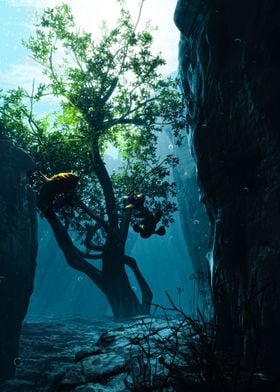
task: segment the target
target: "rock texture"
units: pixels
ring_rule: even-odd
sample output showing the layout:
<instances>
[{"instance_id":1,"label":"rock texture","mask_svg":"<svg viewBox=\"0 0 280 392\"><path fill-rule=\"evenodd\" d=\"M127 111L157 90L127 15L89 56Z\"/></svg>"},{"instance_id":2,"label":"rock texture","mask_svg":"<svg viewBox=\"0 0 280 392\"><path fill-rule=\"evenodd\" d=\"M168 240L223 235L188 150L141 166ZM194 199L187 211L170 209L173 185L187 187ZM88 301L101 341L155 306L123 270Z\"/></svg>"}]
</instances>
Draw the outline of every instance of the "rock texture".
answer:
<instances>
[{"instance_id":1,"label":"rock texture","mask_svg":"<svg viewBox=\"0 0 280 392\"><path fill-rule=\"evenodd\" d=\"M16 378L5 382L2 386L4 392L57 392L61 391L90 392L115 392L149 390L172 391L181 391L175 385L175 380L180 377L179 369L185 372L186 337L191 331L181 319L139 318L122 323L117 323L110 319L95 320L91 319L68 318L63 320L50 319L29 323L23 325L19 357L17 361L17 367ZM192 332L191 336L192 345L197 340Z\"/></svg>"},{"instance_id":2,"label":"rock texture","mask_svg":"<svg viewBox=\"0 0 280 392\"><path fill-rule=\"evenodd\" d=\"M35 167L33 162L23 150L15 147L7 141L1 140L0 145L0 176L1 180L0 191L0 381L13 376L15 368L15 359L18 355L18 347L21 325L26 313L29 301L33 288L37 248L37 234L36 203L33 191L29 187L26 173Z\"/></svg>"},{"instance_id":3,"label":"rock texture","mask_svg":"<svg viewBox=\"0 0 280 392\"><path fill-rule=\"evenodd\" d=\"M245 364L272 374L279 373L280 339L280 262L280 173L279 112L280 62L279 51L280 27L280 1L274 0L179 0L175 14L175 21L181 32L180 49L180 74L188 111L187 123L198 172L198 180L202 195L212 225L212 281L214 296L215 315L218 327L217 347L245 358Z\"/></svg>"}]
</instances>

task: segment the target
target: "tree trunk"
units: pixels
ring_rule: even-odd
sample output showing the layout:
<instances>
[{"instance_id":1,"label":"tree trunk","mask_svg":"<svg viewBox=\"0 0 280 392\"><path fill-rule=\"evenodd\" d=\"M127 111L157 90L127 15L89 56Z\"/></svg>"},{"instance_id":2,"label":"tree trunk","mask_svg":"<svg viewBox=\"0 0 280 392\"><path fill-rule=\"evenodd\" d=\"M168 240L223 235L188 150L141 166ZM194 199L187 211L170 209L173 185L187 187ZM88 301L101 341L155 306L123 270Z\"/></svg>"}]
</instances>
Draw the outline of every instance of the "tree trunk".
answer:
<instances>
[{"instance_id":1,"label":"tree trunk","mask_svg":"<svg viewBox=\"0 0 280 392\"><path fill-rule=\"evenodd\" d=\"M109 240L102 255L102 271L88 262L85 258L81 256L81 252L74 245L67 231L63 226L60 221L55 215L51 217L45 215L52 229L58 244L62 251L69 266L86 274L100 289L105 295L110 305L116 320L124 319L140 315L149 314L153 295L152 292L140 271L135 260L131 257L125 256L123 252L124 248L124 243L120 248L120 244L117 240L118 234ZM125 269L125 265L129 266L133 272L140 288L142 295L141 303L132 289Z\"/></svg>"},{"instance_id":2,"label":"tree trunk","mask_svg":"<svg viewBox=\"0 0 280 392\"><path fill-rule=\"evenodd\" d=\"M125 268L124 263L117 270L114 268L103 276L104 292L111 307L114 316L116 320L124 319L132 317L141 314L141 305L137 297L131 287Z\"/></svg>"},{"instance_id":3,"label":"tree trunk","mask_svg":"<svg viewBox=\"0 0 280 392\"><path fill-rule=\"evenodd\" d=\"M117 254L112 247L111 247L108 253L104 255L103 262L103 269L102 273L103 281L103 291L106 296L116 320L125 319L139 315L149 314L153 295L147 283L138 268L135 260L122 254ZM142 293L142 303L138 298L132 289L125 268L126 263L132 270L136 278Z\"/></svg>"}]
</instances>

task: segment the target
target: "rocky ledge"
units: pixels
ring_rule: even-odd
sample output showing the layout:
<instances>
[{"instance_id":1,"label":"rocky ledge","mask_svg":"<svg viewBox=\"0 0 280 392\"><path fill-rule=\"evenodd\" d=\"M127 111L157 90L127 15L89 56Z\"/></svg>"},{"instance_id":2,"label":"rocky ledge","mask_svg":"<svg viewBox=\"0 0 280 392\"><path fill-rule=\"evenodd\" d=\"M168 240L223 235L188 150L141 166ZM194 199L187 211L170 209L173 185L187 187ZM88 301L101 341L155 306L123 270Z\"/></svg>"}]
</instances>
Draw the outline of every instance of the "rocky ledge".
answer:
<instances>
[{"instance_id":1,"label":"rocky ledge","mask_svg":"<svg viewBox=\"0 0 280 392\"><path fill-rule=\"evenodd\" d=\"M134 319L124 323L116 323L111 320L94 321L77 319L72 318L65 321L53 320L45 322L40 321L31 323L25 323L23 326L20 349L20 356L13 361L17 367L16 378L8 381L1 385L1 392L15 392L72 391L78 392L101 391L107 391L148 390L152 387L164 391L180 390L175 388L175 377L170 377L172 368L179 369L184 362L183 357L179 354L185 346L187 328L183 328L185 320L175 320L147 318Z\"/></svg>"},{"instance_id":2,"label":"rocky ledge","mask_svg":"<svg viewBox=\"0 0 280 392\"><path fill-rule=\"evenodd\" d=\"M174 392L186 391L207 392L259 392L264 390L279 391L279 384L275 385L259 370L249 371L239 366L238 372L233 364L233 358L219 358L213 350L215 331L212 326L206 323L202 319L198 322L186 316L178 319L142 317L125 322L117 323L110 319L98 320L88 320L76 318L40 320L23 324L19 357L14 359L17 377L0 385L1 392L93 392L153 391Z\"/></svg>"}]
</instances>

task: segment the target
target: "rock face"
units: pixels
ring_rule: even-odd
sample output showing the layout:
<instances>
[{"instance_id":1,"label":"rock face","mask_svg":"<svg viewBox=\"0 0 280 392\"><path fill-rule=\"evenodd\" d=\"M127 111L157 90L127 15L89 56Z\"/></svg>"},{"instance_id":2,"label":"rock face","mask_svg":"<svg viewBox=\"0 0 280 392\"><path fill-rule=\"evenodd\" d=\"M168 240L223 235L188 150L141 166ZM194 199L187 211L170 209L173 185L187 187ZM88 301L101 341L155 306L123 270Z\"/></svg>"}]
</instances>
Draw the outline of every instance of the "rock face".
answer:
<instances>
[{"instance_id":1,"label":"rock face","mask_svg":"<svg viewBox=\"0 0 280 392\"><path fill-rule=\"evenodd\" d=\"M197 166L199 187L211 222L212 232L212 281L216 322L218 326L217 347L245 357L245 364L272 373L279 371L280 340L279 334L280 326L280 210L279 206L280 192L280 163L278 94L280 85L280 61L278 44L280 36L280 1L274 0L179 0L175 14L175 21L181 32L180 49L180 75L188 109L187 121L191 143Z\"/></svg>"},{"instance_id":2,"label":"rock face","mask_svg":"<svg viewBox=\"0 0 280 392\"><path fill-rule=\"evenodd\" d=\"M22 322L25 316L32 291L35 270L37 249L37 231L36 204L33 191L29 187L26 173L36 166L24 151L15 147L11 143L1 140L0 145L0 176L1 180L0 193L0 382L13 376L18 352L19 336Z\"/></svg>"}]
</instances>

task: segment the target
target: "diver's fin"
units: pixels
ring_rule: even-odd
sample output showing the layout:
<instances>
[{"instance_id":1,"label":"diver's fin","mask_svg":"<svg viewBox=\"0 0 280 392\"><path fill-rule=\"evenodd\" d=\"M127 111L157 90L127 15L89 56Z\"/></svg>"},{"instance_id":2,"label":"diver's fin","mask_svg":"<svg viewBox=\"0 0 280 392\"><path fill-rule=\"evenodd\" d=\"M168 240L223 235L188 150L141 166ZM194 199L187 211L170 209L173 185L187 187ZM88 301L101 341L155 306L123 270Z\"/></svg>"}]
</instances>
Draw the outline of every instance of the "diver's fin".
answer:
<instances>
[{"instance_id":1,"label":"diver's fin","mask_svg":"<svg viewBox=\"0 0 280 392\"><path fill-rule=\"evenodd\" d=\"M166 234L166 231L164 226L162 226L154 232L156 234L162 236Z\"/></svg>"}]
</instances>

